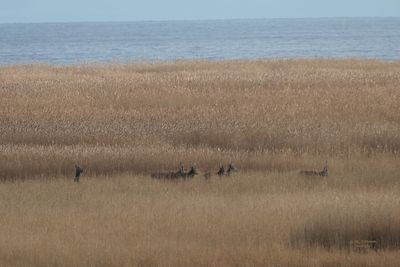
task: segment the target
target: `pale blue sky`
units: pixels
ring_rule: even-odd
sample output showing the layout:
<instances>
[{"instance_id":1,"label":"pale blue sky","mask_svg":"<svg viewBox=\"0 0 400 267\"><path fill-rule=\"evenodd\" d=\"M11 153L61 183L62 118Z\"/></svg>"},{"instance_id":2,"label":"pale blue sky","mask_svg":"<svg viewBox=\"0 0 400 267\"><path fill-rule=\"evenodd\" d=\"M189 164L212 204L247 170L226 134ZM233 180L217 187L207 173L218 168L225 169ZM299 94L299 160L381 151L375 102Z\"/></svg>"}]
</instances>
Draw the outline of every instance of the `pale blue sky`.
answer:
<instances>
[{"instance_id":1,"label":"pale blue sky","mask_svg":"<svg viewBox=\"0 0 400 267\"><path fill-rule=\"evenodd\" d=\"M195 0L144 0L140 1L132 0L0 0L0 22L58 22L81 21L127 21L150 20L172 20L205 19L250 18L333 17L371 16L375 17L400 16L400 0Z\"/></svg>"}]
</instances>

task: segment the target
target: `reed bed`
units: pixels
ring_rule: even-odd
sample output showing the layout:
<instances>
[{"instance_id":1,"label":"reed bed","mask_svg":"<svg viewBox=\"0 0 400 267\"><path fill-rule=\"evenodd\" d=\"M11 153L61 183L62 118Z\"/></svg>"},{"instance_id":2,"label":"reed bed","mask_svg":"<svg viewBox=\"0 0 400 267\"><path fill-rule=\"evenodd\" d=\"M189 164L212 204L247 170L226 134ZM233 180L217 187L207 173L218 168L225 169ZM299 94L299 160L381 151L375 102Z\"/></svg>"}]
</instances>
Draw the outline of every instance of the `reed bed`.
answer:
<instances>
[{"instance_id":1,"label":"reed bed","mask_svg":"<svg viewBox=\"0 0 400 267\"><path fill-rule=\"evenodd\" d=\"M23 176L31 174L41 175L67 174L67 165L83 162L96 173L128 171L134 173L142 173L161 168L175 168L183 158L189 158L187 164L195 163L210 168L227 161L233 160L248 170L297 169L301 164L270 164L275 156L298 158L312 155L317 158L367 156L376 153L398 154L400 149L400 125L399 100L400 64L360 60L288 60L284 61L253 61L146 63L122 65L89 65L62 67L41 65L0 67L0 156L1 160L0 173L2 178Z\"/></svg>"},{"instance_id":2,"label":"reed bed","mask_svg":"<svg viewBox=\"0 0 400 267\"><path fill-rule=\"evenodd\" d=\"M0 263L5 266L225 266L397 266L400 259L398 248L400 217L398 211L400 207L399 183L394 183L390 186L379 185L375 188L365 188L359 180L364 174L355 173L351 175L332 177L326 180L309 182L306 178L298 177L296 173L250 172L221 178L213 177L206 182L201 176L185 182L157 181L145 176L120 175L89 177L84 175L78 185L70 179L36 179L25 181L5 182L0 185L1 241ZM379 243L379 248L360 252L351 250L347 244L353 239L375 238ZM352 181L352 186L346 186L344 179Z\"/></svg>"},{"instance_id":3,"label":"reed bed","mask_svg":"<svg viewBox=\"0 0 400 267\"><path fill-rule=\"evenodd\" d=\"M400 63L350 59L333 60L224 61L220 62L194 61L68 66L59 67L43 65L9 66L0 68L0 234L0 265L5 266L398 266L400 242L400 153ZM181 161L187 168L194 163L201 174L188 181L158 181L150 178L150 172L177 170ZM240 171L232 176L219 178L215 174L219 166L233 161ZM329 177L305 177L297 175L300 170L321 170L326 160L329 167ZM374 249L353 250L351 243L358 240L375 241ZM73 182L74 163L83 166L85 172L79 184ZM211 171L211 179L204 180L203 173Z\"/></svg>"}]
</instances>

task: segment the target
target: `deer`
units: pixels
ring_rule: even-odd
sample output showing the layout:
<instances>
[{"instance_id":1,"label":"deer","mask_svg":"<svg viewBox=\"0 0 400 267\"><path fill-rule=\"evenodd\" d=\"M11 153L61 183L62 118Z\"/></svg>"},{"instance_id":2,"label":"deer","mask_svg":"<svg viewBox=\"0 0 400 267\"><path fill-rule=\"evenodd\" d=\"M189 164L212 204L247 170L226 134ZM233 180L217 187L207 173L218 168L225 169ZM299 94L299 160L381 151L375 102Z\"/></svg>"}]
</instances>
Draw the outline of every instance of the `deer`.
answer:
<instances>
[{"instance_id":1,"label":"deer","mask_svg":"<svg viewBox=\"0 0 400 267\"><path fill-rule=\"evenodd\" d=\"M299 175L306 176L316 176L327 177L328 175L328 165L326 160L324 168L323 167L322 171L308 170L304 170L299 172Z\"/></svg>"},{"instance_id":2,"label":"deer","mask_svg":"<svg viewBox=\"0 0 400 267\"><path fill-rule=\"evenodd\" d=\"M186 173L186 172L182 174L182 177L185 178L192 178L196 175L198 174L196 168L193 166L192 165L189 171L189 172Z\"/></svg>"},{"instance_id":3,"label":"deer","mask_svg":"<svg viewBox=\"0 0 400 267\"><path fill-rule=\"evenodd\" d=\"M181 162L180 165L180 166L177 172L164 172L152 173L151 176L152 178L157 179L171 179L184 178L184 179L188 178L192 178L196 175L198 174L196 168L193 166L191 166L190 170L187 172L185 171L183 166Z\"/></svg>"},{"instance_id":4,"label":"deer","mask_svg":"<svg viewBox=\"0 0 400 267\"><path fill-rule=\"evenodd\" d=\"M228 167L226 172L226 176L227 174L228 176L232 173L237 171L237 169L232 162L228 165Z\"/></svg>"},{"instance_id":5,"label":"deer","mask_svg":"<svg viewBox=\"0 0 400 267\"><path fill-rule=\"evenodd\" d=\"M85 170L77 165L75 165L75 175L74 182L79 182L80 176L84 171Z\"/></svg>"},{"instance_id":6,"label":"deer","mask_svg":"<svg viewBox=\"0 0 400 267\"><path fill-rule=\"evenodd\" d=\"M228 176L232 173L237 171L237 169L232 162L228 165L228 166L226 170L226 172L224 166L220 166L220 168L218 172L217 171L217 175L221 177L222 176Z\"/></svg>"},{"instance_id":7,"label":"deer","mask_svg":"<svg viewBox=\"0 0 400 267\"><path fill-rule=\"evenodd\" d=\"M224 166L220 166L219 171L217 173L218 177L219 175L220 177L225 175L225 170Z\"/></svg>"}]
</instances>

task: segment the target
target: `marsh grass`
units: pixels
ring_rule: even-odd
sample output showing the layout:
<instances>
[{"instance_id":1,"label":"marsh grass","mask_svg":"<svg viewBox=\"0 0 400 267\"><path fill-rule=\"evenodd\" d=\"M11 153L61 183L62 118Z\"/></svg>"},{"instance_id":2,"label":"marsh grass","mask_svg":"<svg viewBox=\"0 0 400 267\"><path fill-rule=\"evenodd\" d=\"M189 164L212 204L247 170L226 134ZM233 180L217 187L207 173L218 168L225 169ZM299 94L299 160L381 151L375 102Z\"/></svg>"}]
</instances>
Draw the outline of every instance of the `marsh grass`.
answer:
<instances>
[{"instance_id":1,"label":"marsh grass","mask_svg":"<svg viewBox=\"0 0 400 267\"><path fill-rule=\"evenodd\" d=\"M366 240L376 242L372 248L376 250L389 249L398 250L400 247L400 221L397 215L398 203L398 194L386 192L385 196L380 193L368 192L368 194L363 193L359 195L355 193L351 195L345 195L337 194L331 203L325 205L306 220L303 227L292 233L292 246L306 245L312 247L322 247L328 249L351 249L351 241Z\"/></svg>"},{"instance_id":2,"label":"marsh grass","mask_svg":"<svg viewBox=\"0 0 400 267\"><path fill-rule=\"evenodd\" d=\"M0 265L17 266L398 266L400 234L400 179L399 159L400 145L400 64L365 60L281 60L275 61L171 62L72 66L58 67L42 65L0 67L0 237ZM148 177L151 172L177 170L180 161L187 167L194 163L202 174L209 171L214 175L207 181L200 175L189 181L157 181ZM377 250L359 254L349 250L350 240L377 240ZM241 172L229 177L218 178L215 174L221 164L227 165L232 160ZM327 159L330 177L303 177L298 175L299 170L320 170ZM86 170L79 184L73 182L75 163Z\"/></svg>"},{"instance_id":3,"label":"marsh grass","mask_svg":"<svg viewBox=\"0 0 400 267\"><path fill-rule=\"evenodd\" d=\"M206 182L201 176L185 182L158 181L145 176L134 176L127 174L91 177L83 176L79 184L73 182L71 178L6 182L0 185L1 241L0 263L9 266L75 266L79 265L100 266L185 266L189 265L228 266L236 265L245 266L326 266L327 261L336 266L396 266L399 260L398 243L400 220L398 213L400 203L398 194L399 184L366 189L362 184L354 184L352 188L342 189L342 177L331 177L312 186L294 173L258 172L249 172L221 178L213 177ZM371 238L371 228L380 245L378 250L361 254L349 251L346 242L353 238ZM362 174L353 173L345 178L356 181L362 178Z\"/></svg>"},{"instance_id":4,"label":"marsh grass","mask_svg":"<svg viewBox=\"0 0 400 267\"><path fill-rule=\"evenodd\" d=\"M187 158L186 164L195 163L206 168L216 168L220 164L233 160L243 168L250 170L294 170L309 164L318 166L331 157L351 158L359 155L367 157L377 153L398 154L400 149L399 113L400 93L398 86L400 79L400 64L361 60L286 60L282 61L248 61L148 63L121 65L88 65L64 67L57 67L42 65L1 67L0 72L0 160L0 174L1 178L37 175L66 175L75 161L84 164L95 174L127 172L142 173L162 169L174 169L180 161ZM303 157L313 159L307 162L298 159Z\"/></svg>"}]
</instances>

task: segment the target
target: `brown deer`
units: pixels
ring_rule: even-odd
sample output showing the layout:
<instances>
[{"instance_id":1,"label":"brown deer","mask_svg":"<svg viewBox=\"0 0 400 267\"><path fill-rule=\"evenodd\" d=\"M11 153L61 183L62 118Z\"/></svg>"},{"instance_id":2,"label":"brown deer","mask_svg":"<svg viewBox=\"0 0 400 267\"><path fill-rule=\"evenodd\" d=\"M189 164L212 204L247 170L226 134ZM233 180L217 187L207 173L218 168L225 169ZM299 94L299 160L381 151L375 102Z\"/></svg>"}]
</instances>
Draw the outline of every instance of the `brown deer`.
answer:
<instances>
[{"instance_id":1,"label":"brown deer","mask_svg":"<svg viewBox=\"0 0 400 267\"><path fill-rule=\"evenodd\" d=\"M218 172L217 171L217 175L221 177L222 176L228 176L232 173L237 171L237 169L232 162L228 165L228 166L226 170L226 172L224 166L221 166Z\"/></svg>"},{"instance_id":2,"label":"brown deer","mask_svg":"<svg viewBox=\"0 0 400 267\"><path fill-rule=\"evenodd\" d=\"M182 177L185 178L192 178L196 175L198 174L196 168L193 166L192 165L189 171L190 172L186 172L182 174Z\"/></svg>"},{"instance_id":3,"label":"brown deer","mask_svg":"<svg viewBox=\"0 0 400 267\"><path fill-rule=\"evenodd\" d=\"M323 171L307 170L301 171L300 170L299 175L306 176L320 176L327 177L328 175L328 167L327 160L324 167L322 170Z\"/></svg>"},{"instance_id":4,"label":"brown deer","mask_svg":"<svg viewBox=\"0 0 400 267\"><path fill-rule=\"evenodd\" d=\"M237 171L237 169L232 162L228 165L228 167L226 172L226 176L227 174L228 176L232 173Z\"/></svg>"},{"instance_id":5,"label":"brown deer","mask_svg":"<svg viewBox=\"0 0 400 267\"><path fill-rule=\"evenodd\" d=\"M224 166L220 166L219 171L217 173L218 177L219 175L220 177L225 175L225 170Z\"/></svg>"},{"instance_id":6,"label":"brown deer","mask_svg":"<svg viewBox=\"0 0 400 267\"><path fill-rule=\"evenodd\" d=\"M180 163L180 166L177 172L164 172L152 173L151 176L152 178L157 179L171 179L184 178L184 179L188 178L192 178L196 175L198 174L196 169L193 165L187 173L184 169L182 163Z\"/></svg>"},{"instance_id":7,"label":"brown deer","mask_svg":"<svg viewBox=\"0 0 400 267\"><path fill-rule=\"evenodd\" d=\"M77 165L75 165L75 175L74 182L79 182L80 176L84 171L85 170Z\"/></svg>"}]
</instances>

